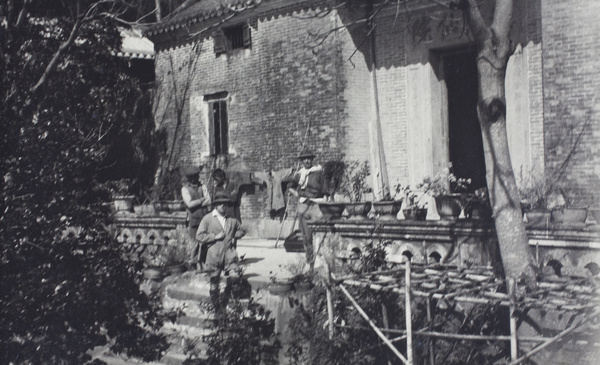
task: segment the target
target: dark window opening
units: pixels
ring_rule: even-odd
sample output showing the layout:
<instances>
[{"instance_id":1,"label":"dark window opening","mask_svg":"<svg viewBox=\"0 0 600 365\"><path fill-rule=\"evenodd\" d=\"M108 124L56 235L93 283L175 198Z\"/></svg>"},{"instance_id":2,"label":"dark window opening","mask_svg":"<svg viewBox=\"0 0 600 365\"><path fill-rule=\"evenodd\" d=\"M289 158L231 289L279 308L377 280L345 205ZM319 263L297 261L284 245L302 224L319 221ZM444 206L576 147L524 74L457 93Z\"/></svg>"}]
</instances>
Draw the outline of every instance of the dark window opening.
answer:
<instances>
[{"instance_id":1,"label":"dark window opening","mask_svg":"<svg viewBox=\"0 0 600 365\"><path fill-rule=\"evenodd\" d=\"M251 29L247 24L243 24L225 28L214 33L214 51L217 56L224 53L237 49L251 48Z\"/></svg>"},{"instance_id":2,"label":"dark window opening","mask_svg":"<svg viewBox=\"0 0 600 365\"><path fill-rule=\"evenodd\" d=\"M429 256L430 262L433 263L440 263L441 261L441 256L438 252L434 251Z\"/></svg>"},{"instance_id":3,"label":"dark window opening","mask_svg":"<svg viewBox=\"0 0 600 365\"><path fill-rule=\"evenodd\" d=\"M209 103L210 133L211 138L210 143L210 149L211 155L227 155L229 151L228 144L228 124L227 103L226 98L228 94L227 92L222 92L217 94L207 95L204 99Z\"/></svg>"},{"instance_id":4,"label":"dark window opening","mask_svg":"<svg viewBox=\"0 0 600 365\"><path fill-rule=\"evenodd\" d=\"M469 48L443 54L443 71L448 93L449 150L449 157L453 167L454 174L460 178L471 178L472 182L469 187L469 192L486 186L485 175L486 171L483 150L483 145L480 126L477 113L478 89L478 83L475 51Z\"/></svg>"}]
</instances>

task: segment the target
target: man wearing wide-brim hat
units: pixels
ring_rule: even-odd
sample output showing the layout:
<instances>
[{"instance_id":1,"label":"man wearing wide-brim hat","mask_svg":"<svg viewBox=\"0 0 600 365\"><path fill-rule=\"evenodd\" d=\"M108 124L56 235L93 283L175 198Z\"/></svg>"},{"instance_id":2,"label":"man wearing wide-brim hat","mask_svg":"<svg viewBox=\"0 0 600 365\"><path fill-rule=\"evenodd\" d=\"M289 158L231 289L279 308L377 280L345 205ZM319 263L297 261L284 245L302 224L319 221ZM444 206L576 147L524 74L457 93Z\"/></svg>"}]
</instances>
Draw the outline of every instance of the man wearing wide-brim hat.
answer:
<instances>
[{"instance_id":1,"label":"man wearing wide-brim hat","mask_svg":"<svg viewBox=\"0 0 600 365\"><path fill-rule=\"evenodd\" d=\"M308 224L323 217L317 203L327 199L323 177L323 170L321 165L313 165L313 161L316 156L309 149L304 149L298 156L302 166L293 177L296 187L289 189L290 193L298 197L297 213L303 238L303 242L307 261L311 269L314 267L314 258L312 232Z\"/></svg>"},{"instance_id":2,"label":"man wearing wide-brim hat","mask_svg":"<svg viewBox=\"0 0 600 365\"><path fill-rule=\"evenodd\" d=\"M204 262L201 262L202 270L206 272L210 277L210 297L217 314L222 314L228 300L233 285L239 281L240 272L238 255L236 249L236 240L244 236L246 232L241 226L241 223L236 218L228 216L228 207L232 202L229 195L222 193L216 193L212 201L213 211L205 215L200 224L196 234L196 238L206 249L206 257ZM220 277L222 273L227 277L227 285L225 291L221 297L219 289Z\"/></svg>"}]
</instances>

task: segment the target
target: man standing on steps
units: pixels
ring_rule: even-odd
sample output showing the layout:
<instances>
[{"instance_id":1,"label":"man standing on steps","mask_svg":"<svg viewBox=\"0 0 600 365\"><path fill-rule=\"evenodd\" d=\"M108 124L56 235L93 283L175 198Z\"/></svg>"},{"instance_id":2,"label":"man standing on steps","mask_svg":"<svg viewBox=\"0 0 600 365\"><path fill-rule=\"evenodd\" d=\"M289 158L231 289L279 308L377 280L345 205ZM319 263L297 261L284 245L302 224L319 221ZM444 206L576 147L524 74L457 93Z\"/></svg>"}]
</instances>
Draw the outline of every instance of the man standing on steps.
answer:
<instances>
[{"instance_id":1,"label":"man standing on steps","mask_svg":"<svg viewBox=\"0 0 600 365\"><path fill-rule=\"evenodd\" d=\"M194 238L196 234L198 226L202 218L208 211L210 205L210 201L207 188L200 182L200 177L201 167L191 167L185 170L185 180L181 191L182 199L185 205L187 213L187 221L190 237Z\"/></svg>"},{"instance_id":2,"label":"man standing on steps","mask_svg":"<svg viewBox=\"0 0 600 365\"><path fill-rule=\"evenodd\" d=\"M189 235L194 240L200 222L210 207L210 200L206 186L202 184L200 177L201 167L190 167L184 171L185 175L185 180L181 190L182 199L185 205L187 213L187 222ZM202 262L205 254L201 249L200 245L196 243L193 251L191 260L193 265L198 265L198 269L201 269L199 262Z\"/></svg>"},{"instance_id":3,"label":"man standing on steps","mask_svg":"<svg viewBox=\"0 0 600 365\"><path fill-rule=\"evenodd\" d=\"M238 255L236 249L236 240L244 236L246 232L241 226L241 223L233 217L228 216L228 207L232 203L227 194L220 193L216 193L212 201L213 211L205 215L200 224L195 238L206 248L206 260L203 266L210 278L210 296L217 315L223 314L228 301L231 294L232 286L238 284L240 277L240 272ZM222 296L221 296L219 286L222 273L227 279L227 284Z\"/></svg>"},{"instance_id":4,"label":"man standing on steps","mask_svg":"<svg viewBox=\"0 0 600 365\"><path fill-rule=\"evenodd\" d=\"M297 171L292 180L296 183L296 187L289 189L290 193L298 198L297 212L301 229L307 262L312 270L314 267L314 258L312 232L308 224L321 218L322 214L317 203L326 200L326 189L323 178L323 170L321 165L313 165L314 155L310 150L303 150L298 157L303 167Z\"/></svg>"}]
</instances>

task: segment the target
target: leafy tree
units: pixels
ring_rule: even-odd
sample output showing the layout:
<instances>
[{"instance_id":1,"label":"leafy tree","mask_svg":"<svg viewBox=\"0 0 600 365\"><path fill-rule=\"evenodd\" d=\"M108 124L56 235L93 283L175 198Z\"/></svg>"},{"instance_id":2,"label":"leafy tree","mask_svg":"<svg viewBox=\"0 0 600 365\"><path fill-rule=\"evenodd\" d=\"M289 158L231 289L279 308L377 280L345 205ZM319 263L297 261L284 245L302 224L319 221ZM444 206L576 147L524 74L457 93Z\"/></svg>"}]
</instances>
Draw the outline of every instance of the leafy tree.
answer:
<instances>
[{"instance_id":1,"label":"leafy tree","mask_svg":"<svg viewBox=\"0 0 600 365\"><path fill-rule=\"evenodd\" d=\"M53 1L15 0L0 5L0 136L1 170L0 209L0 358L0 363L63 364L82 364L91 360L87 351L95 346L109 344L113 350L146 359L157 358L166 345L164 338L153 331L161 326L163 318L155 301L139 289L139 263L126 260L110 229L109 191L101 181L122 177L119 173L128 169L118 165L122 158L133 173L142 171L145 162L130 153L123 155L123 145L136 140L136 131L143 128L147 138L152 129L143 110L144 94L136 80L126 74L122 63L113 54L120 46L120 36L114 21L129 8L119 1ZM141 150L149 147L139 143Z\"/></svg>"}]
</instances>

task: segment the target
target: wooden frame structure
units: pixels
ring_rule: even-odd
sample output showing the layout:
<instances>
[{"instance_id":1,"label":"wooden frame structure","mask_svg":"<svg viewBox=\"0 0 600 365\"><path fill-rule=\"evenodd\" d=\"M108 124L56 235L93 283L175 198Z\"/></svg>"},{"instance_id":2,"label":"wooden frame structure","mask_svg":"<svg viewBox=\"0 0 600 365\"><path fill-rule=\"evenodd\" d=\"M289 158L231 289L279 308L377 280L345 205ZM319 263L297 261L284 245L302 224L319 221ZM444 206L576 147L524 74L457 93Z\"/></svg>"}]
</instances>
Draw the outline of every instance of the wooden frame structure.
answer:
<instances>
[{"instance_id":1,"label":"wooden frame structure","mask_svg":"<svg viewBox=\"0 0 600 365\"><path fill-rule=\"evenodd\" d=\"M580 330L591 325L594 318L600 315L600 279L596 277L574 278L565 278L555 277L538 283L536 290L529 292L518 290L515 280L511 278L506 282L494 275L491 267L479 267L461 268L454 265L435 264L431 265L411 265L409 260L394 269L360 274L338 275L331 272L329 263L326 267L330 285L327 289L329 328L331 338L334 334L332 295L331 291L334 285L338 287L373 330L398 358L405 364L413 365L412 341L415 336L428 337L430 364L434 365L433 340L437 338L456 339L474 341L482 340L491 341L510 341L511 355L511 364L521 363L575 330ZM508 307L510 311L510 335L472 335L436 332L432 330L432 300L449 300L477 305L493 304ZM402 330L395 329L379 328L368 316L348 291L349 286L369 289L375 291L389 291L405 296L406 329ZM527 308L567 311L577 314L577 319L569 327L552 337L532 337L518 336L516 312ZM411 301L413 297L421 297L426 299L429 330L412 331ZM530 351L519 357L519 342L532 342L536 344ZM401 354L392 342L406 339L406 354ZM388 338L385 333L402 335L393 339ZM505 287L509 293L502 292Z\"/></svg>"}]
</instances>

